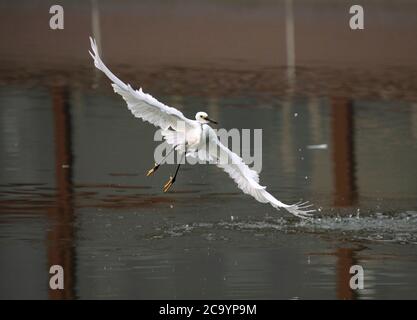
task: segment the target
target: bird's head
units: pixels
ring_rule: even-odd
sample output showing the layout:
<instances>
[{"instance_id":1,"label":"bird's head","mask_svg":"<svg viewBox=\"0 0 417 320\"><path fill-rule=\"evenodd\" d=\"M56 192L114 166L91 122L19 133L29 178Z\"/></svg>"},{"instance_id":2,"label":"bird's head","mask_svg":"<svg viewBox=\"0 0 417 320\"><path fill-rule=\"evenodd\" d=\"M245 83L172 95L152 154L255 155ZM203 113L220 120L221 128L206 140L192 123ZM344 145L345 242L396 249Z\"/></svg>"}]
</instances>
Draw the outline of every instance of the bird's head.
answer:
<instances>
[{"instance_id":1,"label":"bird's head","mask_svg":"<svg viewBox=\"0 0 417 320\"><path fill-rule=\"evenodd\" d=\"M216 124L217 124L217 122L209 118L207 113L205 112L198 112L195 117L196 120L200 123L204 124L208 124L210 122Z\"/></svg>"}]
</instances>

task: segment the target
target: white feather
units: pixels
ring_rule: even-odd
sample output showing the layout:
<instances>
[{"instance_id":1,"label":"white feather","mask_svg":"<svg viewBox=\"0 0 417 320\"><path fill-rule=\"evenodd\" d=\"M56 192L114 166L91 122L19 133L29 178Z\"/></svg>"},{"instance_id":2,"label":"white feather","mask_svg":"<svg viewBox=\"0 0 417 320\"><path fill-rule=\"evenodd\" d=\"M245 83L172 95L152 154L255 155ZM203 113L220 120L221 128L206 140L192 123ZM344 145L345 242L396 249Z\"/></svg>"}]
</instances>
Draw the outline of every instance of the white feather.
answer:
<instances>
[{"instance_id":1,"label":"white feather","mask_svg":"<svg viewBox=\"0 0 417 320\"><path fill-rule=\"evenodd\" d=\"M234 153L221 143L218 138L213 129L207 126L207 135L208 133L210 143L218 146L220 148L210 148L210 155L214 158L218 160L217 166L221 168L235 181L238 186L244 193L253 196L258 201L262 203L270 203L275 209L283 208L285 209L294 215L301 218L307 218L311 217L311 213L317 211L313 209L305 210L311 207L307 202L303 203L300 202L292 205L285 204L274 197L266 190L266 187L259 184L259 174L254 170L250 169L238 155Z\"/></svg>"},{"instance_id":2,"label":"white feather","mask_svg":"<svg viewBox=\"0 0 417 320\"><path fill-rule=\"evenodd\" d=\"M90 36L91 48L93 52L89 52L93 59L96 67L100 70L113 82L112 86L115 92L121 95L126 102L129 109L135 117L140 118L148 122L165 130L170 127L174 129L184 130L188 127L193 126L193 123L188 119L178 110L168 106L160 102L150 95L143 92L141 88L138 90L134 90L129 84L125 84L110 71L103 62L100 57L95 40L94 41Z\"/></svg>"}]
</instances>

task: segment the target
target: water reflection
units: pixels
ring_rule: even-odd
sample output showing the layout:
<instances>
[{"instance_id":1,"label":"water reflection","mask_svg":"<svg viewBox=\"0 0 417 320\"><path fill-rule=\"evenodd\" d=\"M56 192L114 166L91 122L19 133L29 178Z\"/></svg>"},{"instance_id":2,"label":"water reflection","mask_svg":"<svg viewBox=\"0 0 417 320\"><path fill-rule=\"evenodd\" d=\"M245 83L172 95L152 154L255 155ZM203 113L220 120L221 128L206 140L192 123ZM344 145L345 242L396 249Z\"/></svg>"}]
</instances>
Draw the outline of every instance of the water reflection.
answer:
<instances>
[{"instance_id":1,"label":"water reflection","mask_svg":"<svg viewBox=\"0 0 417 320\"><path fill-rule=\"evenodd\" d=\"M332 116L332 139L333 151L334 183L335 187L334 196L334 206L351 206L355 204L357 197L356 183L355 179L354 136L354 118L353 101L347 98L338 98L331 98Z\"/></svg>"},{"instance_id":2,"label":"water reflection","mask_svg":"<svg viewBox=\"0 0 417 320\"><path fill-rule=\"evenodd\" d=\"M52 105L54 118L55 166L56 196L56 206L48 210L51 228L47 235L48 257L48 271L51 265L59 265L63 267L64 271L64 290L55 290L49 289L49 295L50 299L71 299L75 298L74 286L75 284L75 273L76 265L74 239L75 234L74 225L75 218L73 204L73 166L72 143L72 125L70 109L68 88L64 85L58 85L51 88Z\"/></svg>"},{"instance_id":3,"label":"water reflection","mask_svg":"<svg viewBox=\"0 0 417 320\"><path fill-rule=\"evenodd\" d=\"M290 89L295 86L295 80L296 75L295 70L296 65L295 62L295 28L294 23L293 4L293 0L285 0L285 22L286 42L287 76Z\"/></svg>"},{"instance_id":4,"label":"water reflection","mask_svg":"<svg viewBox=\"0 0 417 320\"><path fill-rule=\"evenodd\" d=\"M351 248L338 248L336 252L337 262L337 298L344 300L350 300L357 299L358 295L358 290L353 290L350 286L350 280L353 274L350 274L350 270L351 266L358 264L355 255L355 251Z\"/></svg>"}]
</instances>

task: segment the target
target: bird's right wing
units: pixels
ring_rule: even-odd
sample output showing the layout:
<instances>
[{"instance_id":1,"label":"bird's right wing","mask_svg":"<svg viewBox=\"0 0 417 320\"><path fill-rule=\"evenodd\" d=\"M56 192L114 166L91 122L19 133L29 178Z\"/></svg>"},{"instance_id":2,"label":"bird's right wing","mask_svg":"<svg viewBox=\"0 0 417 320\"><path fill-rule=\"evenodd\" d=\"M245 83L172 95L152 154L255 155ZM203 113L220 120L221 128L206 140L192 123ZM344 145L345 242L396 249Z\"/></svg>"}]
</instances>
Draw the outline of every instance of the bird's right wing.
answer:
<instances>
[{"instance_id":1,"label":"bird's right wing","mask_svg":"<svg viewBox=\"0 0 417 320\"><path fill-rule=\"evenodd\" d=\"M143 92L141 88L138 90L134 90L129 84L125 84L112 73L106 66L100 58L96 42L90 37L91 46L92 52L89 52L93 59L95 66L105 74L113 83L112 85L115 92L121 95L126 102L129 109L135 117L140 118L148 122L165 130L171 127L176 130L184 130L194 125L192 120L186 118L183 113L176 109L168 106L158 101L150 95Z\"/></svg>"},{"instance_id":2,"label":"bird's right wing","mask_svg":"<svg viewBox=\"0 0 417 320\"><path fill-rule=\"evenodd\" d=\"M312 212L315 212L307 202L301 202L291 205L286 204L280 201L266 191L266 187L259 185L259 176L257 172L251 169L244 163L243 159L222 144L213 130L209 127L209 142L211 146L215 145L218 147L216 148L209 147L209 153L211 157L217 160L216 162L217 166L223 169L237 184L240 189L246 194L253 196L258 201L262 203L268 203L278 209L283 208L292 214L300 218L310 218Z\"/></svg>"}]
</instances>

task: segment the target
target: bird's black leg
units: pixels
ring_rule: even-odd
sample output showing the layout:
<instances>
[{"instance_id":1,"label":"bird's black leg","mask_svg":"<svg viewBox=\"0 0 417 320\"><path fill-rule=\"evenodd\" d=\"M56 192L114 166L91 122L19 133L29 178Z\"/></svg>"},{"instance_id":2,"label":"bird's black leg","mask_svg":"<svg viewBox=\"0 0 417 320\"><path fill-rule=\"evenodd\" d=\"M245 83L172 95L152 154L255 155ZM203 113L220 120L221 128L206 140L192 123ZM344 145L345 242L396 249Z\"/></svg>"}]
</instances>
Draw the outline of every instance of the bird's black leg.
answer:
<instances>
[{"instance_id":1,"label":"bird's black leg","mask_svg":"<svg viewBox=\"0 0 417 320\"><path fill-rule=\"evenodd\" d=\"M177 175L179 171L181 164L183 160L186 155L187 149L186 151L186 146L185 144L185 149L180 161L176 169L174 176L170 176L170 177L167 183L164 185L163 190L165 192L167 192L169 190L176 180Z\"/></svg>"},{"instance_id":2,"label":"bird's black leg","mask_svg":"<svg viewBox=\"0 0 417 320\"><path fill-rule=\"evenodd\" d=\"M149 170L146 175L149 176L156 172L165 159L174 151L177 146L176 144L166 155L159 163L155 163L154 167Z\"/></svg>"}]
</instances>

